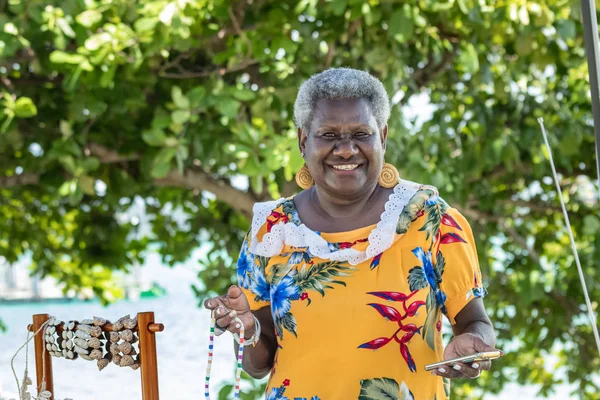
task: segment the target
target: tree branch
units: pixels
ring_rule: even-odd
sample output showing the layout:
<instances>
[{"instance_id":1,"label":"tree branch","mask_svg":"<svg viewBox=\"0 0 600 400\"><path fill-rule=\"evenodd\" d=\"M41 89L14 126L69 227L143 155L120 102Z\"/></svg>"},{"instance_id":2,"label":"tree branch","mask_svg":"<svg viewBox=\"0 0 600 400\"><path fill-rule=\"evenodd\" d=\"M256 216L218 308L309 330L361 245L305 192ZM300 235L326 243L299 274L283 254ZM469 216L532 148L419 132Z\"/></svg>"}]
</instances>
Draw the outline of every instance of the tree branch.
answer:
<instances>
[{"instance_id":1,"label":"tree branch","mask_svg":"<svg viewBox=\"0 0 600 400\"><path fill-rule=\"evenodd\" d=\"M187 79L203 77L209 76L214 74L223 75L228 73L237 72L245 69L260 62L257 60L247 60L237 65L235 65L229 68L217 68L212 70L202 71L185 71L178 73L171 73L163 71L158 73L162 78L176 79Z\"/></svg>"},{"instance_id":2,"label":"tree branch","mask_svg":"<svg viewBox=\"0 0 600 400\"><path fill-rule=\"evenodd\" d=\"M212 193L221 201L225 202L233 208L241 212L248 217L252 217L252 211L255 201L256 201L250 193L244 192L234 188L203 170L186 170L183 175L176 171L172 171L164 178L153 181L158 186L186 187L184 188L204 190Z\"/></svg>"},{"instance_id":3,"label":"tree branch","mask_svg":"<svg viewBox=\"0 0 600 400\"><path fill-rule=\"evenodd\" d=\"M526 250L534 263L539 264L540 262L540 256L535 250L535 249L528 245L526 238L520 235L513 226L509 225L506 219L490 215L483 212L472 209L460 209L456 207L461 213L470 218L487 222L495 222L500 224L504 230L505 233L516 243Z\"/></svg>"},{"instance_id":4,"label":"tree branch","mask_svg":"<svg viewBox=\"0 0 600 400\"><path fill-rule=\"evenodd\" d=\"M252 217L252 212L253 206L257 199L249 193L236 189L223 180L201 169L188 169L182 174L176 171L170 171L165 178L154 180L154 184L158 186L163 186L182 187L192 189L204 190L212 193L220 200L241 212L248 217ZM139 159L140 155L136 153L125 155L120 154L116 151L105 147L96 143L89 143L90 154L99 158L102 164L118 163L124 161L130 161Z\"/></svg>"},{"instance_id":5,"label":"tree branch","mask_svg":"<svg viewBox=\"0 0 600 400\"><path fill-rule=\"evenodd\" d=\"M443 53L441 61L439 63L435 63L431 58L425 66L415 71L410 78L409 82L412 83L404 96L399 103L402 106L407 104L411 96L421 88L426 86L449 67L450 67L457 54L457 47L455 46L452 51L447 51Z\"/></svg>"},{"instance_id":6,"label":"tree branch","mask_svg":"<svg viewBox=\"0 0 600 400\"><path fill-rule=\"evenodd\" d=\"M39 174L25 173L24 174L11 176L0 176L0 188L8 188L17 186L30 185L35 185L39 184Z\"/></svg>"},{"instance_id":7,"label":"tree branch","mask_svg":"<svg viewBox=\"0 0 600 400\"><path fill-rule=\"evenodd\" d=\"M102 164L106 164L119 163L119 162L136 160L140 158L140 155L136 153L133 153L126 155L121 154L113 150L107 148L101 145L94 143L90 143L88 147L90 154L98 158Z\"/></svg>"}]
</instances>

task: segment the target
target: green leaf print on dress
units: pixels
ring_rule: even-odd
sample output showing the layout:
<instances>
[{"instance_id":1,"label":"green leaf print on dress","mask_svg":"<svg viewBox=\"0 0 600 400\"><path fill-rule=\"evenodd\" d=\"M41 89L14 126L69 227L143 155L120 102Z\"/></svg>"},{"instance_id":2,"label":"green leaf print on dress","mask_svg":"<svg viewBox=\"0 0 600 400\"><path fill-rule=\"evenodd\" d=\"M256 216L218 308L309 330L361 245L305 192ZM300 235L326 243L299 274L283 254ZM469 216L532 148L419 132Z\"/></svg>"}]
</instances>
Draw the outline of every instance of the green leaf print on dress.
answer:
<instances>
[{"instance_id":1,"label":"green leaf print on dress","mask_svg":"<svg viewBox=\"0 0 600 400\"><path fill-rule=\"evenodd\" d=\"M404 382L400 385L393 379L389 378L374 378L374 379L361 380L361 391L358 400L414 400L414 397L412 393Z\"/></svg>"}]
</instances>

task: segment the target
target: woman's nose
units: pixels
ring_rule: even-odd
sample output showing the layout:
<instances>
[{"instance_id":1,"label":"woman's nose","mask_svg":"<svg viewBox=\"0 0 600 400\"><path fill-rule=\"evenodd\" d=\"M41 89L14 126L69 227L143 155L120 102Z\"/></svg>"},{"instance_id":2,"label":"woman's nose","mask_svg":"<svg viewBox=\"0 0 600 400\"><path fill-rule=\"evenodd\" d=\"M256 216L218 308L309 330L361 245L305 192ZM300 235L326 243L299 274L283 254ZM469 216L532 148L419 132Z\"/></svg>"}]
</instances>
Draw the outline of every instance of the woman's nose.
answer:
<instances>
[{"instance_id":1,"label":"woman's nose","mask_svg":"<svg viewBox=\"0 0 600 400\"><path fill-rule=\"evenodd\" d=\"M358 148L351 139L342 139L338 141L334 149L333 154L338 157L346 159L350 158L358 153Z\"/></svg>"}]
</instances>

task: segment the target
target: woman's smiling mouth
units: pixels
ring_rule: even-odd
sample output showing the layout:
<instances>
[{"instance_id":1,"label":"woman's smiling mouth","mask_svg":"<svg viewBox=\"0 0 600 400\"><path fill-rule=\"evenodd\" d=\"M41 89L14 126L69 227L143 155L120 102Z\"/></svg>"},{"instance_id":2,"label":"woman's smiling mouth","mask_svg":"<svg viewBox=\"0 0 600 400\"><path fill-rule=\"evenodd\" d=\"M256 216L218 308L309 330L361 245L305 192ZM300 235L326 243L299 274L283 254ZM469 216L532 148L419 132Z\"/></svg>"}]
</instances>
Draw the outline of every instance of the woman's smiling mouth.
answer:
<instances>
[{"instance_id":1,"label":"woman's smiling mouth","mask_svg":"<svg viewBox=\"0 0 600 400\"><path fill-rule=\"evenodd\" d=\"M362 165L359 164L340 164L336 165L330 165L331 168L338 171L353 171L357 169Z\"/></svg>"}]
</instances>

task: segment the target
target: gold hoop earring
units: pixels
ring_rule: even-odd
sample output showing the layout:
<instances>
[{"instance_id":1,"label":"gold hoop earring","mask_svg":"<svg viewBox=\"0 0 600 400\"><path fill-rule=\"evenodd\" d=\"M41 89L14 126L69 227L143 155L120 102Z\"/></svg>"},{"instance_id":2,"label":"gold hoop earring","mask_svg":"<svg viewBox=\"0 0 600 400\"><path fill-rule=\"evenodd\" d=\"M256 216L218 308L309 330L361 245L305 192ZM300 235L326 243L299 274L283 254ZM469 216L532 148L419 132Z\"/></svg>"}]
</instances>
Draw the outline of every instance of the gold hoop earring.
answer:
<instances>
[{"instance_id":1,"label":"gold hoop earring","mask_svg":"<svg viewBox=\"0 0 600 400\"><path fill-rule=\"evenodd\" d=\"M389 163L385 163L382 168L378 181L379 185L385 188L392 188L396 186L399 182L400 177L397 168L393 165Z\"/></svg>"},{"instance_id":2,"label":"gold hoop earring","mask_svg":"<svg viewBox=\"0 0 600 400\"><path fill-rule=\"evenodd\" d=\"M314 181L306 165L305 165L296 173L295 178L296 182L298 186L305 190L308 189L314 185Z\"/></svg>"}]
</instances>

